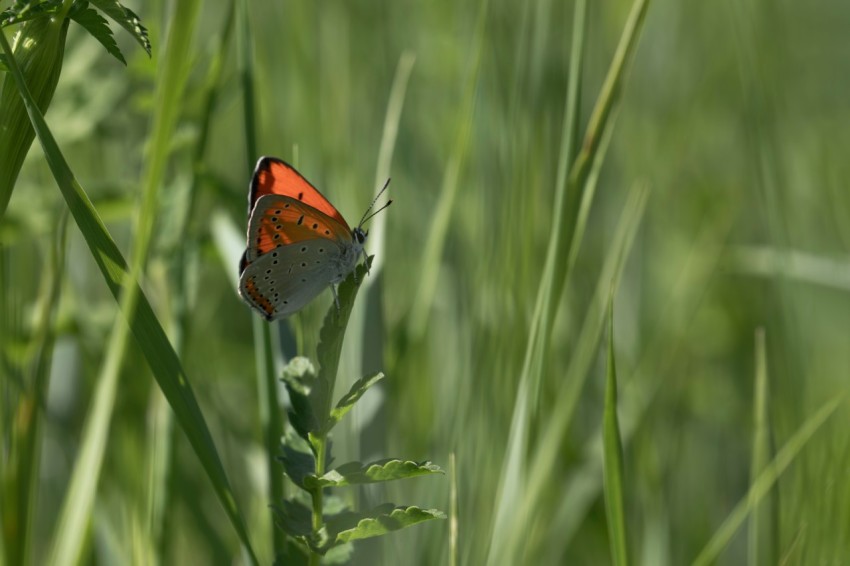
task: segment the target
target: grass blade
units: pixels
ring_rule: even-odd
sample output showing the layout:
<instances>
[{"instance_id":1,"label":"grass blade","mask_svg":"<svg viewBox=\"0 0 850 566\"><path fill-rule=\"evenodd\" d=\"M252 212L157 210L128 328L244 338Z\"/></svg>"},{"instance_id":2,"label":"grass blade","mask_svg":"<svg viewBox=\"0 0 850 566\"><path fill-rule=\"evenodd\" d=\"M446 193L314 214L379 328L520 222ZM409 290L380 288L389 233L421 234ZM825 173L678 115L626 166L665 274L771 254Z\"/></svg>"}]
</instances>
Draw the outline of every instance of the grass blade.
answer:
<instances>
[{"instance_id":1,"label":"grass blade","mask_svg":"<svg viewBox=\"0 0 850 566\"><path fill-rule=\"evenodd\" d=\"M78 183L34 101L12 55L4 34L0 33L0 45L5 53L11 76L15 80L50 169L75 220L110 290L122 308L122 312L140 348L209 478L217 495L252 562L256 563L241 516L236 506L234 497L210 433L179 360L147 300L114 241L109 234L84 190ZM127 301L122 294L138 297L134 302Z\"/></svg>"},{"instance_id":2,"label":"grass blade","mask_svg":"<svg viewBox=\"0 0 850 566\"><path fill-rule=\"evenodd\" d=\"M763 327L756 331L756 360L754 406L754 425L751 470L751 485L755 484L759 475L768 465L771 452L771 433L768 412L768 379L765 334ZM753 502L748 528L749 562L750 566L775 563L776 550L769 522L775 511L769 500L764 502Z\"/></svg>"},{"instance_id":3,"label":"grass blade","mask_svg":"<svg viewBox=\"0 0 850 566\"><path fill-rule=\"evenodd\" d=\"M748 492L733 509L694 561L693 566L711 565L730 541L752 510L763 498L784 471L793 461L810 439L844 401L842 396L828 401L813 415L807 420L779 451L777 455L752 484Z\"/></svg>"},{"instance_id":4,"label":"grass blade","mask_svg":"<svg viewBox=\"0 0 850 566\"><path fill-rule=\"evenodd\" d=\"M603 471L605 487L604 491L612 559L615 566L627 566L628 561L623 494L623 453L617 413L617 381L614 351L613 290L609 303L609 329L608 362L605 396L603 424L604 452L604 464Z\"/></svg>"},{"instance_id":5,"label":"grass blade","mask_svg":"<svg viewBox=\"0 0 850 566\"><path fill-rule=\"evenodd\" d=\"M273 345L278 340L273 340L272 327L252 311L252 323L260 420L266 452L266 470L269 488L268 497L272 505L280 505L284 499L284 484L277 460L284 428L280 399L278 395L278 372ZM255 100L255 82L253 58L253 41L249 17L249 0L239 0L237 8L236 35L239 74L241 80L246 146L246 169L251 172L259 156L257 148L257 130ZM285 553L286 541L283 530L272 527L272 550L275 557ZM268 516L273 524L273 512L270 508ZM232 269L237 268L234 262Z\"/></svg>"}]
</instances>

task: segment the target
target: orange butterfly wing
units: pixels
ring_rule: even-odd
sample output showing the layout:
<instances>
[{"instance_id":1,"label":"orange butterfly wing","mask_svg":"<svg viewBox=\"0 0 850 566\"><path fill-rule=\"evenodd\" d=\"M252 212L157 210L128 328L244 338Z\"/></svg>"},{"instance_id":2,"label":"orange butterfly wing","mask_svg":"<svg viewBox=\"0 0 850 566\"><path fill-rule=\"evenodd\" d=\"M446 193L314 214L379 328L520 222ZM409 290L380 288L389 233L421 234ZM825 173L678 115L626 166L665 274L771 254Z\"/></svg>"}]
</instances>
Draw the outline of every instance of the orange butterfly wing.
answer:
<instances>
[{"instance_id":1,"label":"orange butterfly wing","mask_svg":"<svg viewBox=\"0 0 850 566\"><path fill-rule=\"evenodd\" d=\"M336 219L327 215L317 208L290 197L275 195L263 195L257 200L250 218L248 232L248 243L245 259L247 263L251 263L261 256L279 247L317 238L345 242L351 242L353 238L350 229Z\"/></svg>"},{"instance_id":2,"label":"orange butterfly wing","mask_svg":"<svg viewBox=\"0 0 850 566\"><path fill-rule=\"evenodd\" d=\"M290 165L279 159L267 156L259 159L252 178L249 196L249 215L253 210L261 197L272 194L289 197L298 200L339 222L349 233L351 230L344 218L326 198Z\"/></svg>"}]
</instances>

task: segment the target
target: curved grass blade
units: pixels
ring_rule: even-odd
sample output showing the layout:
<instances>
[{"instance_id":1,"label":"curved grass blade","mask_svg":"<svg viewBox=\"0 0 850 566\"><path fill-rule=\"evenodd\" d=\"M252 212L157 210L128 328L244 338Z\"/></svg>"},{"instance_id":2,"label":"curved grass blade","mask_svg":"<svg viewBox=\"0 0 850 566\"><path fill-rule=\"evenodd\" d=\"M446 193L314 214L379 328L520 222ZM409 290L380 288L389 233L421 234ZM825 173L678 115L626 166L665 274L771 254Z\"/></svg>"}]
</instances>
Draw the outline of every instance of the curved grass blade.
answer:
<instances>
[{"instance_id":1,"label":"curved grass blade","mask_svg":"<svg viewBox=\"0 0 850 566\"><path fill-rule=\"evenodd\" d=\"M42 146L47 162L65 200L110 290L122 308L122 312L159 385L169 402L211 482L217 495L252 562L257 563L243 521L210 433L179 360L141 289L131 274L127 263L99 217L83 188L79 185L33 99L13 56L5 35L0 32L0 46L6 55L11 75L16 83L37 136ZM126 292L139 298L129 303L121 297Z\"/></svg>"}]
</instances>

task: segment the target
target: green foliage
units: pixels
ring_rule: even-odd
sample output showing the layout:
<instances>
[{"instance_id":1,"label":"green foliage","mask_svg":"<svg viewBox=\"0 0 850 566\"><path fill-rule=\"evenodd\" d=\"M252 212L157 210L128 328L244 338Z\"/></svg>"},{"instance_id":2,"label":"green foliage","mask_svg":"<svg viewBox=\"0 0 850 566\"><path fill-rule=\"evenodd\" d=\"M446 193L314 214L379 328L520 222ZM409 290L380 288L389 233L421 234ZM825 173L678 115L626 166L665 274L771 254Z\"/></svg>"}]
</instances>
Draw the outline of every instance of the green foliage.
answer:
<instances>
[{"instance_id":1,"label":"green foliage","mask_svg":"<svg viewBox=\"0 0 850 566\"><path fill-rule=\"evenodd\" d=\"M370 255L364 264L358 266L339 286L339 306L332 304L326 315L317 352L321 369L317 375L309 360L302 357L293 358L283 370L283 379L290 397L289 422L296 434L286 434L280 458L286 474L293 483L311 496L312 509L299 502L298 496L286 500L276 510L277 524L284 532L309 548L314 561L334 548L357 540L379 536L429 520L447 517L440 511L385 504L365 512L344 511L329 516L323 492L328 488L362 484L372 484L444 472L431 462L418 462L395 459L386 459L370 463L348 462L326 472L326 464L332 460L328 433L366 392L373 385L383 378L382 372L357 380L332 410L332 397L343 339L356 294L374 258Z\"/></svg>"},{"instance_id":2,"label":"green foliage","mask_svg":"<svg viewBox=\"0 0 850 566\"><path fill-rule=\"evenodd\" d=\"M87 2L77 2L69 14L70 18L79 24L84 28L96 39L102 44L107 51L122 63L126 65L126 61L115 40L112 31L109 27L106 20L94 9L89 7Z\"/></svg>"},{"instance_id":3,"label":"green foliage","mask_svg":"<svg viewBox=\"0 0 850 566\"><path fill-rule=\"evenodd\" d=\"M846 98L846 2L650 2L641 29L628 24L631 1L521 2L426 0L403 2L128 2L137 15L112 0L85 5L106 19L128 65L122 65L66 12L81 2L0 1L0 27L18 55L0 67L0 196L0 561L4 564L116 563L183 564L251 561L188 435L146 360L177 362L203 416L232 490L225 505L237 508L260 564L441 565L610 564L609 503L611 402L606 385L607 301L616 288L616 383L627 557L643 564L843 564L850 553L849 415L846 400L850 309L850 148ZM294 163L353 224L389 176L394 205L370 222L366 251L376 259L359 289L339 354L315 352L332 294L325 292L296 316L270 325L252 314L236 294L239 256L245 244L247 183L258 156L274 154ZM447 519L324 550L363 513L385 501L447 510ZM30 94L84 195L73 191L65 246L58 240L66 201L51 171L57 155L38 144L9 62L21 65ZM97 262L125 290L136 281L149 308L144 338L158 337L159 350L139 346ZM427 460L447 465L448 476L369 483L370 473L428 470ZM300 354L316 366L281 382L281 368ZM93 240L99 260L87 244L95 230L113 240ZM103 230L76 221L96 215ZM636 44L623 59L617 44ZM352 484L307 491L326 482Z\"/></svg>"}]
</instances>

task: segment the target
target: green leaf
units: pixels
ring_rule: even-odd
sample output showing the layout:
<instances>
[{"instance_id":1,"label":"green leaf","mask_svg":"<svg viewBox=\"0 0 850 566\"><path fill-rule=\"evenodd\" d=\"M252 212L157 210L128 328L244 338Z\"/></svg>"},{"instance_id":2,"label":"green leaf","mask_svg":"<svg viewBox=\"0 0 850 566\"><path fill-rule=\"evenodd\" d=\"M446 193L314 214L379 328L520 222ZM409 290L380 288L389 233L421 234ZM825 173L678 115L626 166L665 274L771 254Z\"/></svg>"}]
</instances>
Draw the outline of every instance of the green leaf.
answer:
<instances>
[{"instance_id":1,"label":"green leaf","mask_svg":"<svg viewBox=\"0 0 850 566\"><path fill-rule=\"evenodd\" d=\"M140 19L133 11L119 3L117 0L91 0L91 3L94 5L110 18L127 30L146 52L150 58L151 54L151 44L148 35L148 31L142 24Z\"/></svg>"},{"instance_id":2,"label":"green leaf","mask_svg":"<svg viewBox=\"0 0 850 566\"><path fill-rule=\"evenodd\" d=\"M446 473L441 468L428 461L421 462L405 461L398 459L386 459L363 465L361 462L350 462L326 473L319 478L312 476L305 478L305 485L312 490L318 487L340 486L383 482L437 473Z\"/></svg>"},{"instance_id":3,"label":"green leaf","mask_svg":"<svg viewBox=\"0 0 850 566\"><path fill-rule=\"evenodd\" d=\"M340 400L331 412L330 421L327 426L328 431L339 422L342 418L366 392L370 387L385 377L381 371L373 375L366 376L355 382L350 389Z\"/></svg>"},{"instance_id":4,"label":"green leaf","mask_svg":"<svg viewBox=\"0 0 850 566\"><path fill-rule=\"evenodd\" d=\"M285 436L282 446L283 453L278 459L282 464L287 475L295 484L303 489L307 489L305 486L305 478L310 477L315 477L315 459L310 447L306 441L290 433Z\"/></svg>"},{"instance_id":5,"label":"green leaf","mask_svg":"<svg viewBox=\"0 0 850 566\"><path fill-rule=\"evenodd\" d=\"M5 59L5 55L0 54L0 72L8 72L8 67L6 64Z\"/></svg>"},{"instance_id":6,"label":"green leaf","mask_svg":"<svg viewBox=\"0 0 850 566\"><path fill-rule=\"evenodd\" d=\"M416 506L404 507L396 507L392 504L385 504L364 513L346 513L328 520L322 529L331 546L383 535L426 521L434 519L445 519L446 515L441 511L434 509L422 509Z\"/></svg>"},{"instance_id":7,"label":"green leaf","mask_svg":"<svg viewBox=\"0 0 850 566\"><path fill-rule=\"evenodd\" d=\"M320 427L318 414L322 407L326 406L329 396L326 383L317 379L314 367L306 357L295 357L284 367L282 379L288 391L292 408L289 412L290 423L298 434L310 443L310 435L319 431Z\"/></svg>"},{"instance_id":8,"label":"green leaf","mask_svg":"<svg viewBox=\"0 0 850 566\"><path fill-rule=\"evenodd\" d=\"M0 27L4 27L9 25L18 24L51 14L58 12L62 6L62 0L48 0L40 2L34 1L20 1L16 2L10 7L0 13Z\"/></svg>"},{"instance_id":9,"label":"green leaf","mask_svg":"<svg viewBox=\"0 0 850 566\"><path fill-rule=\"evenodd\" d=\"M364 279L374 256L369 256L365 263L358 265L355 269L338 287L339 306L332 304L326 314L320 334L320 339L317 349L317 357L320 365L319 380L327 390L328 395L315 413L330 420L331 405L331 397L336 379L342 345L346 328L358 289ZM328 421L322 426L327 430Z\"/></svg>"},{"instance_id":10,"label":"green leaf","mask_svg":"<svg viewBox=\"0 0 850 566\"><path fill-rule=\"evenodd\" d=\"M118 46L114 38L112 31L109 27L106 20L93 9L88 7L85 2L76 6L71 12L70 17L84 28L105 47L108 52L125 65L127 64L125 59Z\"/></svg>"},{"instance_id":11,"label":"green leaf","mask_svg":"<svg viewBox=\"0 0 850 566\"><path fill-rule=\"evenodd\" d=\"M609 299L609 328L608 365L603 420L604 460L603 477L604 475L606 513L613 563L617 566L624 566L628 565L623 496L623 467L622 450L617 411L617 382L614 351L613 295Z\"/></svg>"},{"instance_id":12,"label":"green leaf","mask_svg":"<svg viewBox=\"0 0 850 566\"><path fill-rule=\"evenodd\" d=\"M309 550L305 546L301 545L292 538L285 538L283 545L282 551L275 557L274 566L308 566L309 562L308 555Z\"/></svg>"},{"instance_id":13,"label":"green leaf","mask_svg":"<svg viewBox=\"0 0 850 566\"><path fill-rule=\"evenodd\" d=\"M304 540L310 536L312 528L312 516L310 508L299 502L291 499L283 502L278 506L273 506L277 526L294 538Z\"/></svg>"}]
</instances>

